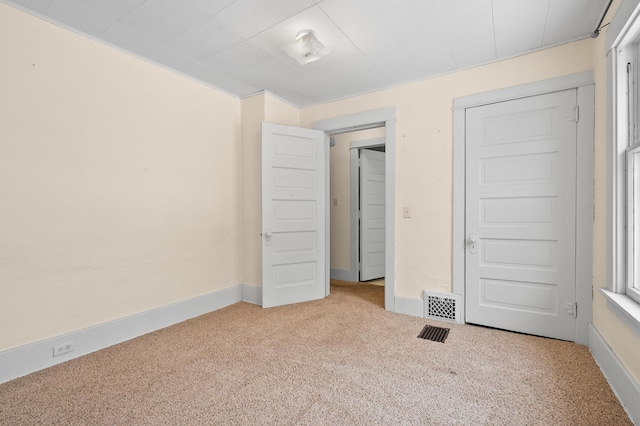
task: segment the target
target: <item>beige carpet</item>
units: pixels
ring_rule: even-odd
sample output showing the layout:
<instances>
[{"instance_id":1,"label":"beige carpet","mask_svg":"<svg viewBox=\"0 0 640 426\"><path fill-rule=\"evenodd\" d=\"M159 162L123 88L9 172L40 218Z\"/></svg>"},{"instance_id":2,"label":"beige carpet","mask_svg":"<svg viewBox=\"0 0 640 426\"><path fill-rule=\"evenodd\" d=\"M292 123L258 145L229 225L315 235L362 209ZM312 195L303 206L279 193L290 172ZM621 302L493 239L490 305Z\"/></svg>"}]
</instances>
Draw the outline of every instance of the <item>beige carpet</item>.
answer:
<instances>
[{"instance_id":1,"label":"beige carpet","mask_svg":"<svg viewBox=\"0 0 640 426\"><path fill-rule=\"evenodd\" d=\"M331 297L321 301L269 309L242 303L0 385L0 425L54 424L59 425L195 425L200 424L245 425L283 424L288 425L462 424L491 425L628 425L629 421L586 348L575 344L473 326L443 323L386 312L382 308L384 287L333 282ZM446 343L431 342L416 337L426 323L452 328Z\"/></svg>"}]
</instances>

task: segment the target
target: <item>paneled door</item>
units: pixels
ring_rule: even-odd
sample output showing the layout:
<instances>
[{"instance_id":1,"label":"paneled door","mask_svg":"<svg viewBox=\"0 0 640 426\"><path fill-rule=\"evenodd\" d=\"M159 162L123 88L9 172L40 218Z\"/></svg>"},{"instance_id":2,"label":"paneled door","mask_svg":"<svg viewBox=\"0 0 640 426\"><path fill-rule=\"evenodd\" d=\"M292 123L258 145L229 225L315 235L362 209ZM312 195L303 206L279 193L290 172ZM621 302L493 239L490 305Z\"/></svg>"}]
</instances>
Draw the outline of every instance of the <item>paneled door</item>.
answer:
<instances>
[{"instance_id":1,"label":"paneled door","mask_svg":"<svg viewBox=\"0 0 640 426\"><path fill-rule=\"evenodd\" d=\"M360 282L384 277L385 271L385 152L368 149L360 149L360 156L360 263Z\"/></svg>"},{"instance_id":2,"label":"paneled door","mask_svg":"<svg viewBox=\"0 0 640 426\"><path fill-rule=\"evenodd\" d=\"M324 298L328 293L327 253L326 236L328 231L327 198L327 157L329 144L323 131L263 123L262 128L262 303L264 308Z\"/></svg>"},{"instance_id":3,"label":"paneled door","mask_svg":"<svg viewBox=\"0 0 640 426\"><path fill-rule=\"evenodd\" d=\"M576 285L575 278L576 256L576 191L577 95L575 89L466 109L466 255L465 260L466 322L537 335L574 341L576 325Z\"/></svg>"}]
</instances>

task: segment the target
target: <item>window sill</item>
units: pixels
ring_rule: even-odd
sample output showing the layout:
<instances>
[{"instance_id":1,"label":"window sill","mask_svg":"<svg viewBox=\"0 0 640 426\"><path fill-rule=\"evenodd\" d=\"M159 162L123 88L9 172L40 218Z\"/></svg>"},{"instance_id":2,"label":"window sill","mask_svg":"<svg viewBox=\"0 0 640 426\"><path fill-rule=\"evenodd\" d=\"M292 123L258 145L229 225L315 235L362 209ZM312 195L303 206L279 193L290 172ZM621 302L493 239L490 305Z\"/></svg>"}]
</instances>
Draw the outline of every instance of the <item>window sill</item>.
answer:
<instances>
[{"instance_id":1,"label":"window sill","mask_svg":"<svg viewBox=\"0 0 640 426\"><path fill-rule=\"evenodd\" d=\"M637 333L640 333L640 304L636 303L634 300L623 294L615 293L601 287L600 291L604 296L608 303L608 305L613 307L617 314L621 314L622 319Z\"/></svg>"}]
</instances>

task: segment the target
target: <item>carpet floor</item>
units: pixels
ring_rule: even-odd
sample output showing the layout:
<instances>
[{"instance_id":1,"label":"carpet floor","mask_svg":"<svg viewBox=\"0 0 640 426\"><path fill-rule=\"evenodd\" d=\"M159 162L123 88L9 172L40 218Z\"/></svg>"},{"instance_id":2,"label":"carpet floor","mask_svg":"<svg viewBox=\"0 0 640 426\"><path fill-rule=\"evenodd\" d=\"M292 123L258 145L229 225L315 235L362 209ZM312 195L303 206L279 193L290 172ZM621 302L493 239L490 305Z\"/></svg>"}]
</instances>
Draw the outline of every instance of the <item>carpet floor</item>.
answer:
<instances>
[{"instance_id":1,"label":"carpet floor","mask_svg":"<svg viewBox=\"0 0 640 426\"><path fill-rule=\"evenodd\" d=\"M392 313L383 309L384 287L332 281L331 295L324 300L268 309L242 302L0 385L0 425L270 425L404 425L631 425L629 420L586 347L566 342L468 325L451 324ZM426 324L451 328L445 344L416 338Z\"/></svg>"}]
</instances>

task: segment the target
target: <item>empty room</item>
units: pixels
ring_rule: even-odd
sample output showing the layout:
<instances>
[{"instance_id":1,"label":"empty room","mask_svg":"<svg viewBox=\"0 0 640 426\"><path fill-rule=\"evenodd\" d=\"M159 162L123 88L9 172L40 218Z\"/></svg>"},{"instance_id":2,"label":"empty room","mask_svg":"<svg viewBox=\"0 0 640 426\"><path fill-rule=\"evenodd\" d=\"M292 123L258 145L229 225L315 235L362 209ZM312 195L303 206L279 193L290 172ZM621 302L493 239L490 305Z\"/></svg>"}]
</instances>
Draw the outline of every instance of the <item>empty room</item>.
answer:
<instances>
[{"instance_id":1,"label":"empty room","mask_svg":"<svg viewBox=\"0 0 640 426\"><path fill-rule=\"evenodd\" d=\"M287 424L435 424L640 425L640 0L0 0L0 425L63 424Z\"/></svg>"}]
</instances>

